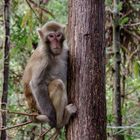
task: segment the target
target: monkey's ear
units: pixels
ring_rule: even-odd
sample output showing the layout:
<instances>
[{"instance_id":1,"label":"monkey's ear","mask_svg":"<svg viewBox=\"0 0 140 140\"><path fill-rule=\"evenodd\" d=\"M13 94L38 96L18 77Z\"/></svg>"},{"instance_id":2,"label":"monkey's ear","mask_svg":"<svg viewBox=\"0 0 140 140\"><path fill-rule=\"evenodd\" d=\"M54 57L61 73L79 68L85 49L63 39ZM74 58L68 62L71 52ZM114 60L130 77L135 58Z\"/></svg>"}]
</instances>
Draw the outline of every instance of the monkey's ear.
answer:
<instances>
[{"instance_id":1,"label":"monkey's ear","mask_svg":"<svg viewBox=\"0 0 140 140\"><path fill-rule=\"evenodd\" d=\"M42 40L44 37L43 33L40 27L39 29L38 27L37 31L39 35L39 36Z\"/></svg>"},{"instance_id":2,"label":"monkey's ear","mask_svg":"<svg viewBox=\"0 0 140 140\"><path fill-rule=\"evenodd\" d=\"M63 32L66 39L67 37L67 35L68 31L67 33L68 27L67 29L67 24L65 25L63 25Z\"/></svg>"},{"instance_id":3,"label":"monkey's ear","mask_svg":"<svg viewBox=\"0 0 140 140\"><path fill-rule=\"evenodd\" d=\"M65 33L66 27L67 26L63 25L62 26L63 33Z\"/></svg>"}]
</instances>

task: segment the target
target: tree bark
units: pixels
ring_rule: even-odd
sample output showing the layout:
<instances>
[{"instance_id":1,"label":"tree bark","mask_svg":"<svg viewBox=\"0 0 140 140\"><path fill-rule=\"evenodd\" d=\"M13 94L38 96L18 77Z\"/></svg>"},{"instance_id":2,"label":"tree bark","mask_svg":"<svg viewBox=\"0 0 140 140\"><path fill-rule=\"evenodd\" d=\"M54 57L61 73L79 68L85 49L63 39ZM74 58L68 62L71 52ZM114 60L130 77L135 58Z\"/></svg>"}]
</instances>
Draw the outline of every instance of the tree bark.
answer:
<instances>
[{"instance_id":1,"label":"tree bark","mask_svg":"<svg viewBox=\"0 0 140 140\"><path fill-rule=\"evenodd\" d=\"M114 105L115 121L115 125L118 126L122 126L122 121L121 104L121 90L120 75L121 77L120 72L121 57L120 52L120 28L118 20L119 22L119 15L118 6L120 2L120 0L114 0L114 8L113 12L114 10L113 19L113 39L114 55L114 103L115 101ZM124 138L124 136L120 134L118 134L114 136L114 140L123 140ZM118 129L117 132L121 130L119 129Z\"/></svg>"},{"instance_id":2,"label":"tree bark","mask_svg":"<svg viewBox=\"0 0 140 140\"><path fill-rule=\"evenodd\" d=\"M105 56L104 33L104 12L105 14L104 7L104 0L69 0L69 12L68 33L70 49L70 57L68 85L69 97L70 101L76 105L78 110L76 115L69 125L67 129L67 140L106 140L106 110L105 87Z\"/></svg>"},{"instance_id":3,"label":"tree bark","mask_svg":"<svg viewBox=\"0 0 140 140\"><path fill-rule=\"evenodd\" d=\"M10 14L9 10L10 8L10 0L5 0L4 10L4 14L5 30L5 37L4 52L4 64L3 79L4 77L3 82L3 89L1 103L1 109L4 109L5 110L7 105L8 89L8 85L9 69L9 56L10 40L10 24L9 26ZM6 125L6 112L4 113L2 113L2 127L5 127ZM1 140L5 140L7 139L6 130L2 130L4 131L1 131Z\"/></svg>"}]
</instances>

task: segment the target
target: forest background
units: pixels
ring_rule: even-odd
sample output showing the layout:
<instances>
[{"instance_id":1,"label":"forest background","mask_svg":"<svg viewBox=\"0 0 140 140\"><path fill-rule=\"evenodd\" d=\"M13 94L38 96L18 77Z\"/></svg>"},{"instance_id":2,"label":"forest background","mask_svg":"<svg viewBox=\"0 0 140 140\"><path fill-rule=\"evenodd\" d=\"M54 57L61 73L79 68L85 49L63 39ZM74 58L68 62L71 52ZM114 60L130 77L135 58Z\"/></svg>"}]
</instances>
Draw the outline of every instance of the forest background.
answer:
<instances>
[{"instance_id":1,"label":"forest background","mask_svg":"<svg viewBox=\"0 0 140 140\"><path fill-rule=\"evenodd\" d=\"M107 111L107 133L108 139L112 139L113 136L120 133L124 136L124 139L129 140L140 140L140 0L123 0L118 3L117 7L119 10L119 18L118 23L120 27L120 63L120 83L121 89L120 93L122 124L120 132L115 123L115 103L114 86L113 87L114 80L114 76L113 78L114 71L113 67L114 63L113 36L113 19L114 9L112 0L106 0L105 3L106 4L105 9L106 14L105 19L105 33L106 55L106 89ZM24 69L29 58L34 48L36 48L38 41L38 37L36 32L37 28L47 22L45 21L54 20L65 24L67 23L68 11L67 0L36 0L37 5L34 4L32 0L12 0L10 4L10 59L9 63L8 100L8 110L12 112L28 112L24 96L23 95L22 77ZM33 124L8 130L8 137L11 139L17 140L26 139L24 140L30 139L37 136L34 132L40 131L36 124L32 125ZM0 1L0 96L2 96L3 82L3 55L4 57L3 49L5 34L3 13L4 9L4 1ZM27 117L16 114L12 114L8 113L7 118L7 126L12 126L18 123L25 122L27 119ZM60 137L61 140L65 139L64 136L64 129Z\"/></svg>"}]
</instances>

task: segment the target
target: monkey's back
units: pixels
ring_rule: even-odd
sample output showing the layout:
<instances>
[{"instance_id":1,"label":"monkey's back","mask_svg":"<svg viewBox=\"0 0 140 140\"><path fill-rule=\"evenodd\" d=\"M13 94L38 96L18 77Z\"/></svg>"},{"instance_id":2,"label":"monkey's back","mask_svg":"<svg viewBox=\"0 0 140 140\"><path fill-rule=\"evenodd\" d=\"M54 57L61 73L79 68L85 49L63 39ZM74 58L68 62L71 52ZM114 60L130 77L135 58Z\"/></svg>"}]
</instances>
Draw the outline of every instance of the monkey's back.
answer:
<instances>
[{"instance_id":1,"label":"monkey's back","mask_svg":"<svg viewBox=\"0 0 140 140\"><path fill-rule=\"evenodd\" d=\"M40 50L42 49L38 47L33 53L30 58L25 68L24 75L23 73L23 77L22 81L23 79L23 84L25 97L29 107L32 112L38 112L38 111L35 100L32 93L30 86L30 82L32 78L34 66L36 66L38 62L42 60L41 59L45 56L44 55L43 51Z\"/></svg>"}]
</instances>

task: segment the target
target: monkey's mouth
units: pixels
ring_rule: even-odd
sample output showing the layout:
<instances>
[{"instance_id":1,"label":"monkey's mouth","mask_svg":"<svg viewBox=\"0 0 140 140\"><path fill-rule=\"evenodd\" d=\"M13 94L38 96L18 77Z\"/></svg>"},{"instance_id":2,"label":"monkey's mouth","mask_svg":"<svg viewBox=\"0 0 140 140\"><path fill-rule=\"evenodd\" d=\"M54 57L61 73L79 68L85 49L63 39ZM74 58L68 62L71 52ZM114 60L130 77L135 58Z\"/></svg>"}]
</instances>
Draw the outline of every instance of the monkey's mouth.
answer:
<instances>
[{"instance_id":1,"label":"monkey's mouth","mask_svg":"<svg viewBox=\"0 0 140 140\"><path fill-rule=\"evenodd\" d=\"M58 52L60 52L60 49L58 48L54 48L53 51Z\"/></svg>"},{"instance_id":2,"label":"monkey's mouth","mask_svg":"<svg viewBox=\"0 0 140 140\"><path fill-rule=\"evenodd\" d=\"M59 50L59 48L54 48L54 50Z\"/></svg>"},{"instance_id":3,"label":"monkey's mouth","mask_svg":"<svg viewBox=\"0 0 140 140\"><path fill-rule=\"evenodd\" d=\"M57 55L61 53L61 49L57 48L53 48L52 53L53 51L53 54Z\"/></svg>"}]
</instances>

